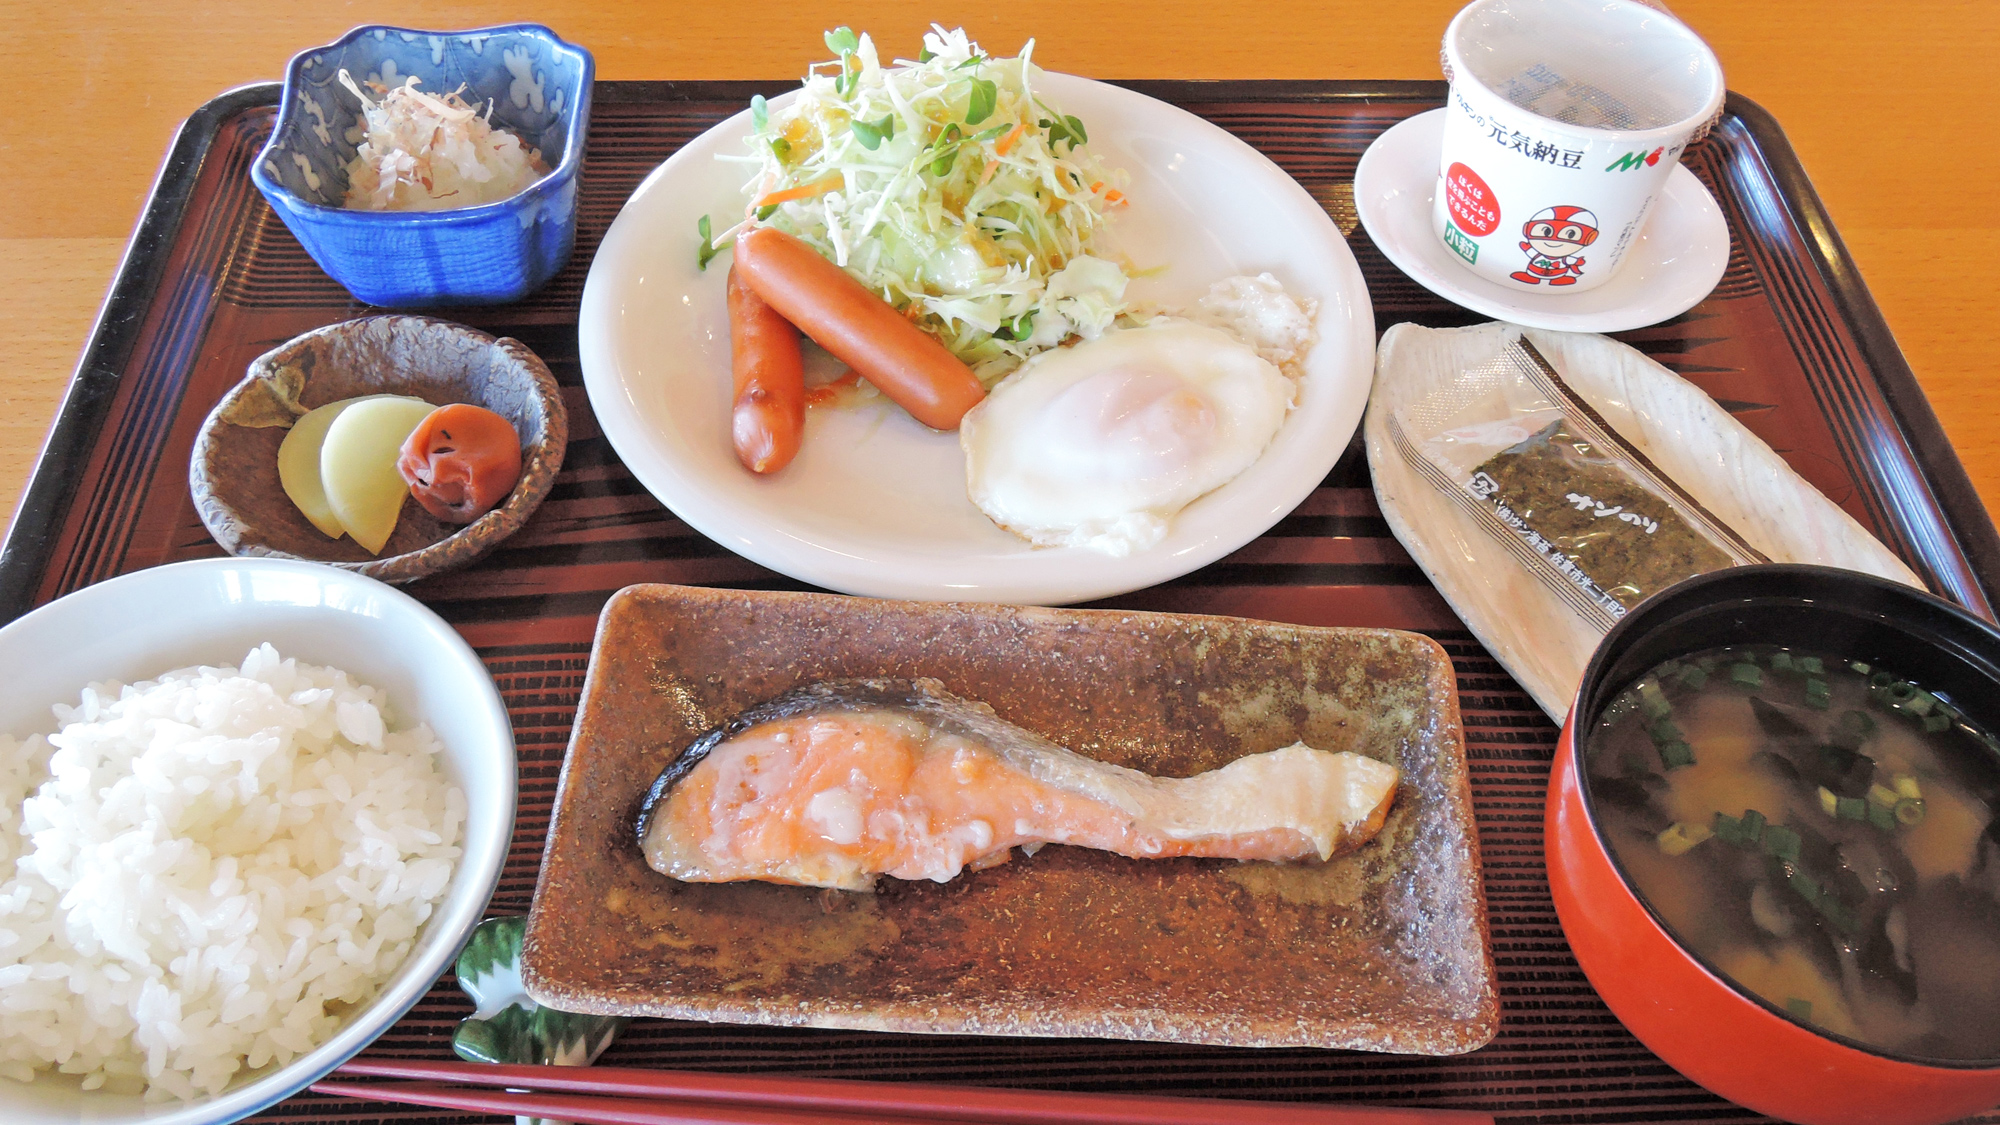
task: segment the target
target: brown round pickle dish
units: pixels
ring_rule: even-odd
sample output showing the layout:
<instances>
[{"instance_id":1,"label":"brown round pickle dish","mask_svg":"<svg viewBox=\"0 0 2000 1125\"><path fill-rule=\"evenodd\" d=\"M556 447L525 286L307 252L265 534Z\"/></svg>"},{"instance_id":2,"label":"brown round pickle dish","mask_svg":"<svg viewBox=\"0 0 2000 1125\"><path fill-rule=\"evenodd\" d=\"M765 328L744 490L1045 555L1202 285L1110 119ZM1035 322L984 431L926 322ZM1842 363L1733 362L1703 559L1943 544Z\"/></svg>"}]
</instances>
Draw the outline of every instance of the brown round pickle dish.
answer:
<instances>
[{"instance_id":1,"label":"brown round pickle dish","mask_svg":"<svg viewBox=\"0 0 2000 1125\"><path fill-rule=\"evenodd\" d=\"M548 366L521 342L442 320L416 316L382 315L338 323L303 334L253 361L244 379L220 400L203 423L191 457L189 487L198 513L214 540L234 555L294 558L336 565L389 583L405 583L473 562L520 528L546 496L563 461L568 433L566 410ZM294 422L316 407L369 395L409 395L434 405L469 403L494 412L510 422L522 443L520 477L510 493L494 508L465 525L443 522L406 494L393 530L379 553L372 553L349 536L333 537L317 528L288 494L279 476L279 449Z\"/></svg>"}]
</instances>

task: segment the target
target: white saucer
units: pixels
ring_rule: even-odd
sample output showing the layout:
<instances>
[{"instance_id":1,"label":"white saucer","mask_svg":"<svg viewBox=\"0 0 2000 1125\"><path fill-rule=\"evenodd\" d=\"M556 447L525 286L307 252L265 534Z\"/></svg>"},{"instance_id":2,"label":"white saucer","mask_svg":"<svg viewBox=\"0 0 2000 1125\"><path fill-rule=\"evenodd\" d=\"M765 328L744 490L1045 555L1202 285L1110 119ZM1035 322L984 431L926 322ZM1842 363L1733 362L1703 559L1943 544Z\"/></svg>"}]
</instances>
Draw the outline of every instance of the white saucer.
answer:
<instances>
[{"instance_id":1,"label":"white saucer","mask_svg":"<svg viewBox=\"0 0 2000 1125\"><path fill-rule=\"evenodd\" d=\"M1386 257L1408 276L1434 293L1467 309L1520 325L1558 331L1613 332L1655 324L1691 309L1713 290L1727 266L1730 242L1726 221L1714 198L1685 166L1676 166L1646 225L1612 281L1580 293L1519 292L1465 270L1430 229L1445 109L1410 117L1379 136L1363 154L1355 174L1354 197L1361 222Z\"/></svg>"}]
</instances>

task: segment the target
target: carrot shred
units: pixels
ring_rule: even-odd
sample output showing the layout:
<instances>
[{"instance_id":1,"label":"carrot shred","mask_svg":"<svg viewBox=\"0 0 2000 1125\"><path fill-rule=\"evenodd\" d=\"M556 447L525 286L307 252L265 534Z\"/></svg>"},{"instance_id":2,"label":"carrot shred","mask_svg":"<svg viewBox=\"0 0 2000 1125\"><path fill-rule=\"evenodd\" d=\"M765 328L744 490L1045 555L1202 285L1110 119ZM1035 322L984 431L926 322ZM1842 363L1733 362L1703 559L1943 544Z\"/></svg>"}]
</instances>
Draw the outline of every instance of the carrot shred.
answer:
<instances>
[{"instance_id":1,"label":"carrot shred","mask_svg":"<svg viewBox=\"0 0 2000 1125\"><path fill-rule=\"evenodd\" d=\"M1123 193L1115 189L1105 190L1105 185L1102 181L1093 182L1088 188L1093 194L1103 191L1106 204L1114 206L1123 203L1126 198Z\"/></svg>"},{"instance_id":2,"label":"carrot shred","mask_svg":"<svg viewBox=\"0 0 2000 1125\"><path fill-rule=\"evenodd\" d=\"M996 155L1003 156L1007 155L1023 134L1028 123L1024 120L1019 123L996 144L995 149Z\"/></svg>"},{"instance_id":3,"label":"carrot shred","mask_svg":"<svg viewBox=\"0 0 2000 1125\"><path fill-rule=\"evenodd\" d=\"M844 176L837 172L817 181L765 194L757 198L751 205L753 209L816 196L844 187Z\"/></svg>"}]
</instances>

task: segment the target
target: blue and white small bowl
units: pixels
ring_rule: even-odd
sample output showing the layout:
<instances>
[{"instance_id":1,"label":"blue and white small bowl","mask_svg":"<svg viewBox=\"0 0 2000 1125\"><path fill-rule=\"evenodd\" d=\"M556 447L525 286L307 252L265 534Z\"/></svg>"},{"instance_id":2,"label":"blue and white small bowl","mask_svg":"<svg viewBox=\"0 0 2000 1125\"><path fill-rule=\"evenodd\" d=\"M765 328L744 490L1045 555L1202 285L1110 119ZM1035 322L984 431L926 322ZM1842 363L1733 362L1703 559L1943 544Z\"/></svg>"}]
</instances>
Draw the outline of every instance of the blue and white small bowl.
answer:
<instances>
[{"instance_id":1,"label":"blue and white small bowl","mask_svg":"<svg viewBox=\"0 0 2000 1125\"><path fill-rule=\"evenodd\" d=\"M361 301L383 307L494 304L517 300L541 286L567 262L574 244L579 180L594 77L593 56L539 25L525 23L466 31L432 32L366 24L331 44L302 52L289 62L274 133L251 167L252 181L317 263ZM343 68L360 84L371 80L394 87L415 74L422 89L437 95L460 89L468 104L494 103L492 120L541 152L552 173L507 200L477 206L428 212L349 210L341 205L349 181L345 170L362 138L362 108L337 77Z\"/></svg>"}]
</instances>

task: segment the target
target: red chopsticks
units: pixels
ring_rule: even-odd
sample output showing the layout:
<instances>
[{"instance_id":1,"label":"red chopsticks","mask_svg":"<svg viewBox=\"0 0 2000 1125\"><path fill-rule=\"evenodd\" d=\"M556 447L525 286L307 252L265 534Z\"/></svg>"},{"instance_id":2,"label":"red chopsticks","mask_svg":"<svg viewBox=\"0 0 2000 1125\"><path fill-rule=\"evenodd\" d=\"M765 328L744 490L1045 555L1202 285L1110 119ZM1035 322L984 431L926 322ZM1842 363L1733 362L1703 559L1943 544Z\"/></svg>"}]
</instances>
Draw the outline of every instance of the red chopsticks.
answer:
<instances>
[{"instance_id":1,"label":"red chopsticks","mask_svg":"<svg viewBox=\"0 0 2000 1125\"><path fill-rule=\"evenodd\" d=\"M1459 1110L1343 1106L1131 1095L1083 1094L978 1087L820 1079L786 1079L603 1067L512 1066L464 1063L357 1059L337 1069L338 1076L415 1079L397 1084L325 1080L311 1086L316 1092L382 1101L561 1119L589 1125L1083 1125L1494 1125L1491 1114Z\"/></svg>"}]
</instances>

